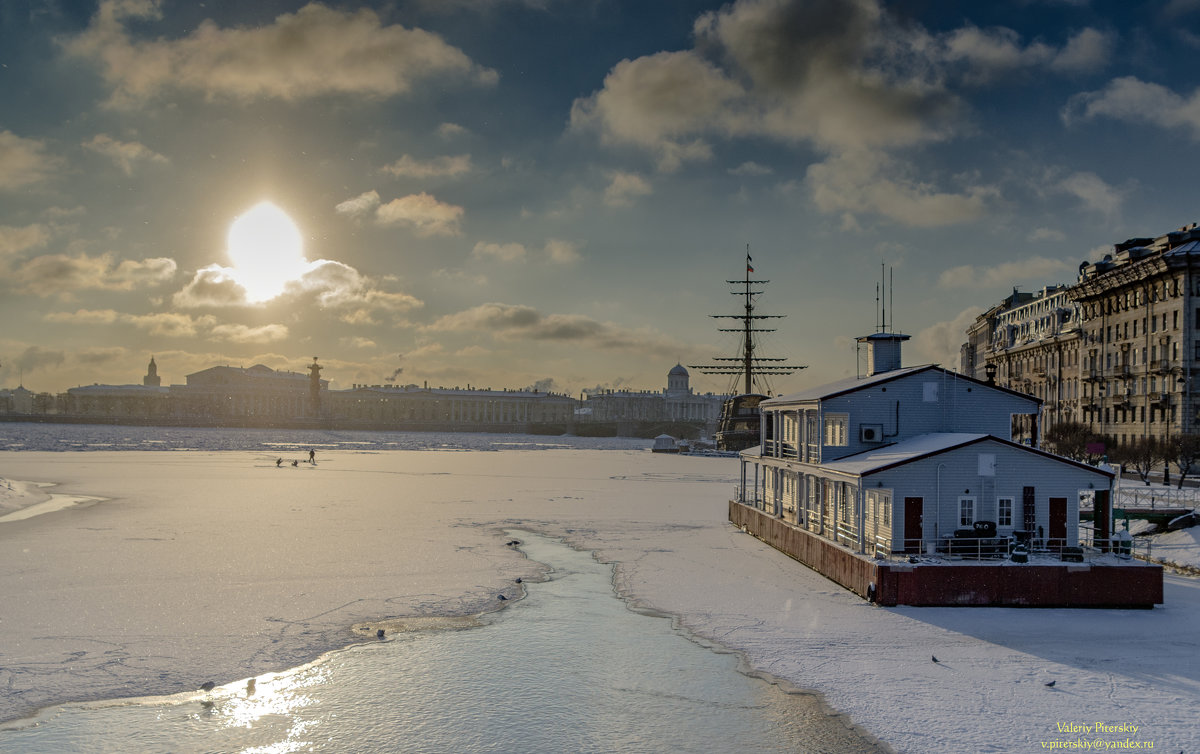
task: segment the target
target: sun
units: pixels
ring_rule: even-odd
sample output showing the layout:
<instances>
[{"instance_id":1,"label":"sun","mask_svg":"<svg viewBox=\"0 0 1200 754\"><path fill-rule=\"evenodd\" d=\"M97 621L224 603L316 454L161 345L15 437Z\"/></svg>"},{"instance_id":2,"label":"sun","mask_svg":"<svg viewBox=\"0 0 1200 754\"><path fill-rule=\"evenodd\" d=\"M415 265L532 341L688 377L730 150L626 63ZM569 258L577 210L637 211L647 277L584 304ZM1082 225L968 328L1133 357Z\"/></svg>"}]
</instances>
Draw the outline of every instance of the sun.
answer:
<instances>
[{"instance_id":1,"label":"sun","mask_svg":"<svg viewBox=\"0 0 1200 754\"><path fill-rule=\"evenodd\" d=\"M285 212L270 202L262 202L239 216L232 223L227 238L227 253L233 264L233 277L245 290L249 301L257 303L275 298L283 292L288 282L298 279L308 267L303 250L303 239L297 226Z\"/></svg>"}]
</instances>

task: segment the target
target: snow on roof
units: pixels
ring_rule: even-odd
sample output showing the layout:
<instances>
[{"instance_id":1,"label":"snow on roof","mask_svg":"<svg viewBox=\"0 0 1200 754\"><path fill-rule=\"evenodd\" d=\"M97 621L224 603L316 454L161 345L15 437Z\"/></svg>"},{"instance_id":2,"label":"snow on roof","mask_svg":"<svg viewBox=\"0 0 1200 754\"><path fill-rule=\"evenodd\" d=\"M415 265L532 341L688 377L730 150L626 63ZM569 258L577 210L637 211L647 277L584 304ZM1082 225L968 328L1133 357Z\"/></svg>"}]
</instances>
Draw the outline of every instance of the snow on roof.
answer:
<instances>
[{"instance_id":1,"label":"snow on roof","mask_svg":"<svg viewBox=\"0 0 1200 754\"><path fill-rule=\"evenodd\" d=\"M974 433L933 433L917 436L911 439L823 464L824 468L849 474L860 475L914 460L985 439L989 435Z\"/></svg>"},{"instance_id":2,"label":"snow on roof","mask_svg":"<svg viewBox=\"0 0 1200 754\"><path fill-rule=\"evenodd\" d=\"M927 369L933 368L932 364L910 367L879 373L865 377L851 377L817 386L794 393L783 395L763 401L763 405L781 402L789 402L809 400L817 400L911 374Z\"/></svg>"},{"instance_id":3,"label":"snow on roof","mask_svg":"<svg viewBox=\"0 0 1200 754\"><path fill-rule=\"evenodd\" d=\"M1041 399L1000 386L987 383L931 364L896 369L864 377L852 377L765 400L759 405L766 407L778 404L820 400L826 399L924 371L933 371L950 378L988 387L995 390L1025 399L1034 404L1042 403Z\"/></svg>"},{"instance_id":4,"label":"snow on roof","mask_svg":"<svg viewBox=\"0 0 1200 754\"><path fill-rule=\"evenodd\" d=\"M987 434L969 433L929 433L890 445L856 454L823 464L822 468L851 475L865 475L986 440L1090 471L1112 478L1114 474L1103 469Z\"/></svg>"}]
</instances>

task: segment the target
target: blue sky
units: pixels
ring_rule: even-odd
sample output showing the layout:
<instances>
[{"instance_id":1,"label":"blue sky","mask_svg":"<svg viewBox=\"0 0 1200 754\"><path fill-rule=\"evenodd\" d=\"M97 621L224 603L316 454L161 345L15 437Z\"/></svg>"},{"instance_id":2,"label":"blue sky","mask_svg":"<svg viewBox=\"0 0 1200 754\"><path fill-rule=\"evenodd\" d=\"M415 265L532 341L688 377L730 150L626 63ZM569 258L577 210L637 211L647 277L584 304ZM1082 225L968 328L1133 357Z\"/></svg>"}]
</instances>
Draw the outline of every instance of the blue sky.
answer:
<instances>
[{"instance_id":1,"label":"blue sky","mask_svg":"<svg viewBox=\"0 0 1200 754\"><path fill-rule=\"evenodd\" d=\"M724 280L742 276L746 245L766 286L761 310L786 315L762 349L810 367L773 385L784 392L854 373L853 337L873 331L881 263L894 270L893 326L911 336L905 363L954 362L966 322L1012 290L1073 281L1078 264L1128 237L1157 235L1200 218L1190 167L1200 155L1200 0L1113 3L1037 0L985 3L773 0L626 2L603 0L437 0L361 3L112 0L96 3L8 0L0 8L0 385L58 391L77 384L138 382L151 354L168 384L216 363L299 370L318 354L336 388L362 383L546 387L569 393L596 387L661 388L674 363L702 363L737 348L707 315L736 311ZM229 227L264 201L292 220L304 246L290 261L277 244L287 229L263 229L260 254L281 293L256 297L229 248ZM723 391L726 380L692 373L695 389Z\"/></svg>"}]
</instances>

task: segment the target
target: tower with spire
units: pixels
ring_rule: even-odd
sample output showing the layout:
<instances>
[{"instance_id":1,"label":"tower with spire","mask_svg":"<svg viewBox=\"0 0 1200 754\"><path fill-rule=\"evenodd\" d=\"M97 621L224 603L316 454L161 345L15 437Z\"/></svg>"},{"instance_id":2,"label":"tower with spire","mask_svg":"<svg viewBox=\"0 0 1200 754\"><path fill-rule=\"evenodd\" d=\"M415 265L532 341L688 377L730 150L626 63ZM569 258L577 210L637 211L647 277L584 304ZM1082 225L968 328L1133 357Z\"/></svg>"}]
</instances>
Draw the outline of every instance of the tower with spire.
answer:
<instances>
[{"instance_id":1,"label":"tower with spire","mask_svg":"<svg viewBox=\"0 0 1200 754\"><path fill-rule=\"evenodd\" d=\"M152 355L148 367L147 373L143 379L143 386L150 387L161 387L161 379L157 372L157 366Z\"/></svg>"}]
</instances>

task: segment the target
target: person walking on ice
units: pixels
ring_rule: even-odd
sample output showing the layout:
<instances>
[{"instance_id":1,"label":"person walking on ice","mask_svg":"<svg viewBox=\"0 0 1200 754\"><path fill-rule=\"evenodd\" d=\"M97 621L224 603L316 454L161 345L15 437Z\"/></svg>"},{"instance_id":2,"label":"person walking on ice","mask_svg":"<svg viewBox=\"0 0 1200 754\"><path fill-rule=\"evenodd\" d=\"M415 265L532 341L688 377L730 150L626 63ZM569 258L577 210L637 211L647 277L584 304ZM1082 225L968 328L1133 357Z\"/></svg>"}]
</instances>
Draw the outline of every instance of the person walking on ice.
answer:
<instances>
[{"instance_id":1,"label":"person walking on ice","mask_svg":"<svg viewBox=\"0 0 1200 754\"><path fill-rule=\"evenodd\" d=\"M309 454L309 463L315 465L315 451L314 449L310 449Z\"/></svg>"}]
</instances>

